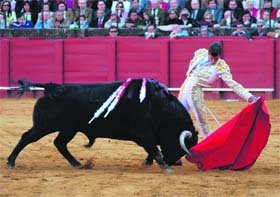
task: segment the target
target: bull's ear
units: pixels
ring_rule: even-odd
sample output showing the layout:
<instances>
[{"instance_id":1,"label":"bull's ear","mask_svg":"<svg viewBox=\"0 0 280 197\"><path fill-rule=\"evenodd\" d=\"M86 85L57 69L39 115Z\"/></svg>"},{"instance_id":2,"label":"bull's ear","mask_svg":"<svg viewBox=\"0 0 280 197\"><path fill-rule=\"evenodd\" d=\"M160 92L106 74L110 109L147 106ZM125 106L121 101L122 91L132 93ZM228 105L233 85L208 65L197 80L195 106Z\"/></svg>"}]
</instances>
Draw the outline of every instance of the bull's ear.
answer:
<instances>
[{"instance_id":1,"label":"bull's ear","mask_svg":"<svg viewBox=\"0 0 280 197\"><path fill-rule=\"evenodd\" d=\"M60 96L64 93L66 89L65 86L61 86L63 85L56 87L54 91L53 96L56 97Z\"/></svg>"}]
</instances>

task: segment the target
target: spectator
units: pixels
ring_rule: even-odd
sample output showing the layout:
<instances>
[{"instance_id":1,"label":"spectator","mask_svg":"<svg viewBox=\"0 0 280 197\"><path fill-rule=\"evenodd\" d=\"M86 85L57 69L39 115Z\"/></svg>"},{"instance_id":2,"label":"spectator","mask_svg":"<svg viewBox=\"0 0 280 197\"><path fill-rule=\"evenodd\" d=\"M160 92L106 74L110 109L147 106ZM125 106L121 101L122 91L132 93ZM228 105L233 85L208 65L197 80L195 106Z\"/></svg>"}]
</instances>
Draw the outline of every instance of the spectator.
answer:
<instances>
[{"instance_id":1,"label":"spectator","mask_svg":"<svg viewBox=\"0 0 280 197\"><path fill-rule=\"evenodd\" d=\"M106 8L106 5L104 0L98 0L97 4L97 8L93 13L93 20L96 20L97 16L97 10L101 10L104 11L105 15L104 17L107 19L110 17L111 13L112 13L110 9Z\"/></svg>"},{"instance_id":2,"label":"spectator","mask_svg":"<svg viewBox=\"0 0 280 197\"><path fill-rule=\"evenodd\" d=\"M230 10L228 10L224 12L224 16L220 24L221 27L230 28L234 26L236 26L237 22L237 20L233 17L232 16L232 11Z\"/></svg>"},{"instance_id":3,"label":"spectator","mask_svg":"<svg viewBox=\"0 0 280 197\"><path fill-rule=\"evenodd\" d=\"M232 34L230 35L235 36L244 36L248 39L252 39L252 35L247 31L246 30L241 22L238 22L236 26L236 30L232 32Z\"/></svg>"},{"instance_id":4,"label":"spectator","mask_svg":"<svg viewBox=\"0 0 280 197\"><path fill-rule=\"evenodd\" d=\"M17 15L17 20L16 22L12 22L9 27L9 28L14 29L30 28L34 28L33 27L31 20L25 20L23 13L21 13Z\"/></svg>"},{"instance_id":5,"label":"spectator","mask_svg":"<svg viewBox=\"0 0 280 197\"><path fill-rule=\"evenodd\" d=\"M200 22L200 26L203 26L214 27L215 23L216 25L217 23L214 19L212 13L208 11L207 10L204 14L203 18Z\"/></svg>"},{"instance_id":6,"label":"spectator","mask_svg":"<svg viewBox=\"0 0 280 197\"><path fill-rule=\"evenodd\" d=\"M275 20L277 15L278 9L273 7L272 6L272 0L264 0L264 5L262 9L260 11L260 18L263 19L264 19L264 13L265 11L269 11L269 15L272 20Z\"/></svg>"},{"instance_id":7,"label":"spectator","mask_svg":"<svg viewBox=\"0 0 280 197\"><path fill-rule=\"evenodd\" d=\"M2 12L0 12L0 29L5 29L5 24L4 13Z\"/></svg>"},{"instance_id":8,"label":"spectator","mask_svg":"<svg viewBox=\"0 0 280 197\"><path fill-rule=\"evenodd\" d=\"M179 19L181 20L181 24L186 26L188 27L192 27L193 25L193 21L190 17L190 14L187 8L183 8L181 11Z\"/></svg>"},{"instance_id":9,"label":"spectator","mask_svg":"<svg viewBox=\"0 0 280 197\"><path fill-rule=\"evenodd\" d=\"M169 3L169 9L168 10L172 9L176 11L178 13L180 13L182 8L186 7L185 6L185 5L182 7L180 6L178 0L170 0Z\"/></svg>"},{"instance_id":10,"label":"spectator","mask_svg":"<svg viewBox=\"0 0 280 197\"><path fill-rule=\"evenodd\" d=\"M65 2L62 1L57 4L58 11L64 12L63 13L63 15L64 19L70 22L70 24L73 23L74 19L74 15L72 11L73 10L68 10L67 6Z\"/></svg>"},{"instance_id":11,"label":"spectator","mask_svg":"<svg viewBox=\"0 0 280 197\"><path fill-rule=\"evenodd\" d=\"M150 13L153 17L155 22L155 26L161 25L165 25L166 16L166 12L161 8L160 9L160 4L159 0L151 0L151 6L149 10Z\"/></svg>"},{"instance_id":12,"label":"spectator","mask_svg":"<svg viewBox=\"0 0 280 197\"><path fill-rule=\"evenodd\" d=\"M55 13L53 25L53 28L69 28L70 24L71 24L70 21L64 18L64 14L63 11L56 11Z\"/></svg>"},{"instance_id":13,"label":"spectator","mask_svg":"<svg viewBox=\"0 0 280 197\"><path fill-rule=\"evenodd\" d=\"M131 8L129 12L129 15L131 11L136 11L139 16L143 18L143 11L144 11L143 7L140 6L138 0L132 0L131 3Z\"/></svg>"},{"instance_id":14,"label":"spectator","mask_svg":"<svg viewBox=\"0 0 280 197\"><path fill-rule=\"evenodd\" d=\"M111 10L113 1L111 0L104 0L105 6L106 11L107 9L110 10L111 13ZM98 5L97 7L99 1L97 0L93 0L92 6L91 7L93 11L96 11L98 9Z\"/></svg>"},{"instance_id":15,"label":"spectator","mask_svg":"<svg viewBox=\"0 0 280 197\"><path fill-rule=\"evenodd\" d=\"M258 9L254 7L254 1L252 0L248 0L244 2L247 2L245 3L246 5L244 9L248 10L250 12L251 16L255 18L256 19L258 19L259 15L258 17L259 11Z\"/></svg>"},{"instance_id":16,"label":"spectator","mask_svg":"<svg viewBox=\"0 0 280 197\"><path fill-rule=\"evenodd\" d=\"M93 12L92 9L87 7L87 0L78 0L78 6L76 10L75 8L74 14L74 18L75 20L78 19L80 15L85 15L86 18L88 23L90 23L92 20L92 16Z\"/></svg>"},{"instance_id":17,"label":"spectator","mask_svg":"<svg viewBox=\"0 0 280 197\"><path fill-rule=\"evenodd\" d=\"M267 28L265 28L265 25L263 20L261 19L259 19L256 24L256 28L255 29L252 33L252 36L266 36L267 32Z\"/></svg>"},{"instance_id":18,"label":"spectator","mask_svg":"<svg viewBox=\"0 0 280 197\"><path fill-rule=\"evenodd\" d=\"M185 37L189 36L189 34L187 30L183 30L181 26L176 24L174 26L173 24L172 30L169 36L170 38L171 39Z\"/></svg>"},{"instance_id":19,"label":"spectator","mask_svg":"<svg viewBox=\"0 0 280 197\"><path fill-rule=\"evenodd\" d=\"M116 13L112 13L109 19L109 20L106 21L104 26L107 30L108 29L112 26L114 26L118 28L123 28L125 26L125 22L123 18L121 19L118 17Z\"/></svg>"},{"instance_id":20,"label":"spectator","mask_svg":"<svg viewBox=\"0 0 280 197\"><path fill-rule=\"evenodd\" d=\"M242 22L243 26L249 28L247 27L251 27L255 26L256 22L256 19L255 18L251 16L250 12L248 10L244 10L244 11L241 18L241 24Z\"/></svg>"},{"instance_id":21,"label":"spectator","mask_svg":"<svg viewBox=\"0 0 280 197\"><path fill-rule=\"evenodd\" d=\"M262 18L264 21L266 29L267 28L274 28L275 24L274 25L275 21L271 18L270 14L271 14L270 10L264 10L262 17L264 18Z\"/></svg>"},{"instance_id":22,"label":"spectator","mask_svg":"<svg viewBox=\"0 0 280 197\"><path fill-rule=\"evenodd\" d=\"M123 2L124 10L127 14L128 13L129 13L131 6L131 5L130 1L124 0L116 0L118 1L113 1L112 8L111 9L112 13L116 12L116 4L121 2L122 4Z\"/></svg>"},{"instance_id":23,"label":"spectator","mask_svg":"<svg viewBox=\"0 0 280 197\"><path fill-rule=\"evenodd\" d=\"M137 28L139 26L143 26L144 24L144 23L143 19L139 16L138 16L136 11L132 11L130 14L130 15L125 24L125 27L128 28Z\"/></svg>"},{"instance_id":24,"label":"spectator","mask_svg":"<svg viewBox=\"0 0 280 197\"><path fill-rule=\"evenodd\" d=\"M165 24L167 25L174 24L180 24L183 22L179 20L178 15L178 14L175 9L170 9L168 12L168 16Z\"/></svg>"},{"instance_id":25,"label":"spectator","mask_svg":"<svg viewBox=\"0 0 280 197\"><path fill-rule=\"evenodd\" d=\"M42 9L40 9L42 12L43 8L42 8L44 4L48 4L49 5L49 9L53 14L57 9L57 5L55 0L38 0L39 6L42 6L40 8Z\"/></svg>"},{"instance_id":26,"label":"spectator","mask_svg":"<svg viewBox=\"0 0 280 197\"><path fill-rule=\"evenodd\" d=\"M223 9L218 7L217 2L217 0L207 0L207 9L204 11L207 11L211 13L213 17L214 20L218 23L220 23L223 17Z\"/></svg>"},{"instance_id":27,"label":"spectator","mask_svg":"<svg viewBox=\"0 0 280 197\"><path fill-rule=\"evenodd\" d=\"M4 15L5 26L6 28L10 26L9 25L13 22L17 21L16 15L15 12L11 10L11 4L9 0L6 0L2 1L0 13L1 11Z\"/></svg>"},{"instance_id":28,"label":"spectator","mask_svg":"<svg viewBox=\"0 0 280 197\"><path fill-rule=\"evenodd\" d=\"M92 20L90 24L90 27L99 28L104 28L105 22L109 19L105 18L105 14L104 10L98 10L96 11L97 17Z\"/></svg>"},{"instance_id":29,"label":"spectator","mask_svg":"<svg viewBox=\"0 0 280 197\"><path fill-rule=\"evenodd\" d=\"M167 3L162 0L158 0L159 4L159 8L160 8L165 11L169 10L168 9L168 3ZM152 7L152 2L151 0L149 7L152 8L153 6Z\"/></svg>"},{"instance_id":30,"label":"spectator","mask_svg":"<svg viewBox=\"0 0 280 197\"><path fill-rule=\"evenodd\" d=\"M280 29L275 29L271 31L268 31L266 35L270 37L277 38L279 38L280 36Z\"/></svg>"},{"instance_id":31,"label":"spectator","mask_svg":"<svg viewBox=\"0 0 280 197\"><path fill-rule=\"evenodd\" d=\"M71 29L87 29L89 26L88 21L86 19L85 15L80 15L78 19L72 24L68 27Z\"/></svg>"},{"instance_id":32,"label":"spectator","mask_svg":"<svg viewBox=\"0 0 280 197\"><path fill-rule=\"evenodd\" d=\"M111 26L109 30L109 36L112 37L117 37L118 35L118 28L114 26Z\"/></svg>"},{"instance_id":33,"label":"spectator","mask_svg":"<svg viewBox=\"0 0 280 197\"><path fill-rule=\"evenodd\" d=\"M40 19L39 17L34 27L36 29L51 29L53 27L52 20L50 13L50 11L44 11L41 13L42 17Z\"/></svg>"},{"instance_id":34,"label":"spectator","mask_svg":"<svg viewBox=\"0 0 280 197\"><path fill-rule=\"evenodd\" d=\"M194 27L198 27L200 23L200 22L203 18L204 12L204 10L200 8L200 4L199 0L190 0L190 9L191 7L190 11L191 17L193 21L193 25Z\"/></svg>"},{"instance_id":35,"label":"spectator","mask_svg":"<svg viewBox=\"0 0 280 197\"><path fill-rule=\"evenodd\" d=\"M229 9L232 13L232 16L231 16L233 19L233 21L239 21L241 20L241 16L243 12L243 7L240 7L237 2L237 0L229 0L228 5L228 11Z\"/></svg>"},{"instance_id":36,"label":"spectator","mask_svg":"<svg viewBox=\"0 0 280 197\"><path fill-rule=\"evenodd\" d=\"M274 25L275 28L280 28L280 16L278 17L277 17L275 22Z\"/></svg>"},{"instance_id":37,"label":"spectator","mask_svg":"<svg viewBox=\"0 0 280 197\"><path fill-rule=\"evenodd\" d=\"M53 14L54 15L52 11L50 11L49 4L48 3L44 3L42 6L42 11L38 13L38 19L37 20L39 20L39 19L42 20L42 12L49 12L50 16L50 18L53 18Z\"/></svg>"},{"instance_id":38,"label":"spectator","mask_svg":"<svg viewBox=\"0 0 280 197\"><path fill-rule=\"evenodd\" d=\"M209 31L207 26L202 26L201 25L200 30L198 34L198 36L203 37L209 37L214 36L214 33L213 33Z\"/></svg>"},{"instance_id":39,"label":"spectator","mask_svg":"<svg viewBox=\"0 0 280 197\"><path fill-rule=\"evenodd\" d=\"M128 17L128 12L125 11L123 2L118 2L116 5L116 12L115 12L120 19L124 21L126 21ZM136 12L137 14L137 11Z\"/></svg>"},{"instance_id":40,"label":"spectator","mask_svg":"<svg viewBox=\"0 0 280 197\"><path fill-rule=\"evenodd\" d=\"M148 10L144 10L143 15L144 24L146 27L147 29L149 25L151 25L155 26L154 18L153 17L149 11Z\"/></svg>"},{"instance_id":41,"label":"spectator","mask_svg":"<svg viewBox=\"0 0 280 197\"><path fill-rule=\"evenodd\" d=\"M156 37L155 30L155 29L154 25L149 25L147 28L145 33L144 34L145 38L148 39L152 39Z\"/></svg>"}]
</instances>

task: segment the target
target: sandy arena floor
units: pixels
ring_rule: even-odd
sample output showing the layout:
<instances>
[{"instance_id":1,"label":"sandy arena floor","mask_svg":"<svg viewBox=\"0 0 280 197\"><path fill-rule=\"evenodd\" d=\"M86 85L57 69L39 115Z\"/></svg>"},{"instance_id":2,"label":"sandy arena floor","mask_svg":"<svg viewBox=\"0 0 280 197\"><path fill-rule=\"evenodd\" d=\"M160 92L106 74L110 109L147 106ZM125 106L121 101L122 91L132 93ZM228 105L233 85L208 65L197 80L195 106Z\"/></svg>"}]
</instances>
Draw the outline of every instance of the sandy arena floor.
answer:
<instances>
[{"instance_id":1,"label":"sandy arena floor","mask_svg":"<svg viewBox=\"0 0 280 197\"><path fill-rule=\"evenodd\" d=\"M198 170L195 165L185 161L182 167L174 167L175 174L164 174L156 164L147 169L143 169L140 164L146 156L145 151L134 143L107 139L98 139L93 148L85 149L82 145L87 143L86 137L79 133L68 145L71 152L83 163L91 159L95 165L93 169L85 170L73 169L68 163L58 152L52 143L57 134L52 134L25 148L18 157L16 169L7 169L6 164L6 159L18 141L22 133L32 126L32 112L35 99L21 98L23 99L0 99L0 197L7 196L44 196L121 196L161 197L198 196L263 196L267 197L280 196L280 115L280 100L271 100L265 101L271 114L272 131L268 143L255 165L248 171L228 171L212 170L204 172ZM242 109L246 102L207 101L208 105L221 122L225 122ZM216 123L210 119L212 127L216 128Z\"/></svg>"}]
</instances>

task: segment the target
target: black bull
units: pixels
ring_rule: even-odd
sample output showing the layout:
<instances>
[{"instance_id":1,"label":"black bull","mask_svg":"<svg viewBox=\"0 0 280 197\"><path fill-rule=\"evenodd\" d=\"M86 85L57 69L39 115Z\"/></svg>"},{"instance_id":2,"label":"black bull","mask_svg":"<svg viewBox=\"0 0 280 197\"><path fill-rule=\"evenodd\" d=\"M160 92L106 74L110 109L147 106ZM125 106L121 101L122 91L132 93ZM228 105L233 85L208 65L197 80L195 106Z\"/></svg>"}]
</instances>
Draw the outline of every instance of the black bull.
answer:
<instances>
[{"instance_id":1,"label":"black bull","mask_svg":"<svg viewBox=\"0 0 280 197\"><path fill-rule=\"evenodd\" d=\"M62 85L50 83L44 84L25 82L21 82L21 87L20 89L22 94L31 87L45 87L44 96L37 100L33 113L33 127L24 133L16 146L8 158L7 163L8 167L13 168L18 154L28 145L53 132L60 131L54 142L54 144L58 150L68 161L72 166L78 168L83 166L74 158L67 148L67 144L72 140L78 131L82 132L88 137L89 141L88 146L91 146L96 138L108 138L122 140L129 140L134 142L145 149L148 154L145 164L150 165L154 158L163 170L170 170L169 165L173 164L186 153L180 145L179 139L182 131L188 130L192 134L187 137L185 135L183 142L187 148L197 144L198 138L191 118L183 106L174 95L169 92L166 87L157 81L148 79L146 86L146 97L142 103L139 102L139 94L142 82L142 79L134 79L128 87L124 95L113 111L105 118L103 118L104 113L90 124L88 122L96 111L106 100L123 82L116 82L108 84L86 84L82 85L74 84L68 84ZM157 146L159 144L160 151Z\"/></svg>"}]
</instances>

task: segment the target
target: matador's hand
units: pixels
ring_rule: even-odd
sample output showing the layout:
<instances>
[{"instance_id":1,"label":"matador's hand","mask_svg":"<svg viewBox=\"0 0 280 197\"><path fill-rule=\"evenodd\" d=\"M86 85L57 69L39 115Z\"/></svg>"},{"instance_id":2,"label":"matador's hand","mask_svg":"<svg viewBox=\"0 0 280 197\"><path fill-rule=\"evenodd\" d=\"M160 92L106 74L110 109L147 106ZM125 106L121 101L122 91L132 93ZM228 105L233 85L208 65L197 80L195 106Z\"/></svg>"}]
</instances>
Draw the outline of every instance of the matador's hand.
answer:
<instances>
[{"instance_id":1,"label":"matador's hand","mask_svg":"<svg viewBox=\"0 0 280 197\"><path fill-rule=\"evenodd\" d=\"M255 102L259 99L258 98L254 96L250 96L252 97L249 97L248 102L253 103L251 102Z\"/></svg>"}]
</instances>

